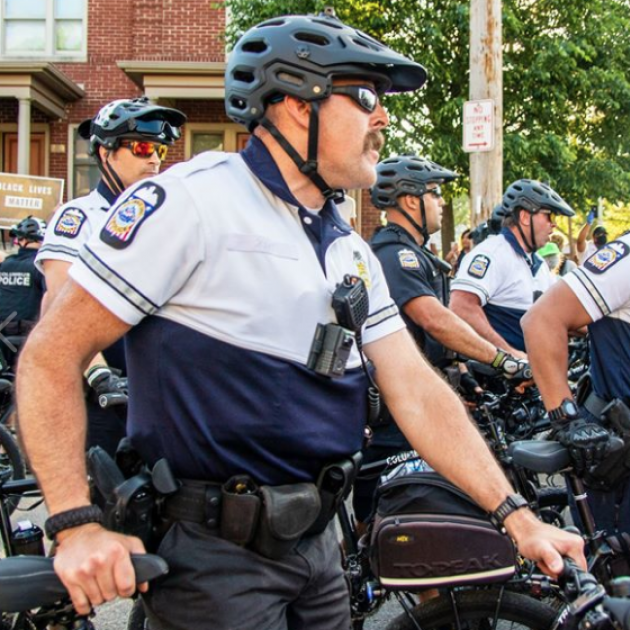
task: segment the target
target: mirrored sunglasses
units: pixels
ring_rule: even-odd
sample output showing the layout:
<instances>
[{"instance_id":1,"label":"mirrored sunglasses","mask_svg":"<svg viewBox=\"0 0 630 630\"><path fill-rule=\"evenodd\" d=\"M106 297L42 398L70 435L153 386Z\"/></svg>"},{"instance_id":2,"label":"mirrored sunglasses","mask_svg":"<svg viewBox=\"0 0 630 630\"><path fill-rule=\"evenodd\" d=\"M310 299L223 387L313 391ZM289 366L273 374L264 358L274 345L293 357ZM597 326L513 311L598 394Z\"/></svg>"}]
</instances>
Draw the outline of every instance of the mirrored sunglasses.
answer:
<instances>
[{"instance_id":1,"label":"mirrored sunglasses","mask_svg":"<svg viewBox=\"0 0 630 630\"><path fill-rule=\"evenodd\" d=\"M331 94L338 94L347 96L350 98L363 109L369 113L373 113L379 103L379 97L377 93L373 88L366 86L356 86L350 85L348 86L333 86L331 90Z\"/></svg>"},{"instance_id":2,"label":"mirrored sunglasses","mask_svg":"<svg viewBox=\"0 0 630 630\"><path fill-rule=\"evenodd\" d=\"M162 162L167 155L168 149L167 145L146 141L121 141L120 146L129 149L134 156L145 159L150 158L153 154L157 152L158 157Z\"/></svg>"},{"instance_id":3,"label":"mirrored sunglasses","mask_svg":"<svg viewBox=\"0 0 630 630\"><path fill-rule=\"evenodd\" d=\"M429 189L426 190L425 194L431 194L438 199L442 197L442 193L441 186L437 185L435 188Z\"/></svg>"}]
</instances>

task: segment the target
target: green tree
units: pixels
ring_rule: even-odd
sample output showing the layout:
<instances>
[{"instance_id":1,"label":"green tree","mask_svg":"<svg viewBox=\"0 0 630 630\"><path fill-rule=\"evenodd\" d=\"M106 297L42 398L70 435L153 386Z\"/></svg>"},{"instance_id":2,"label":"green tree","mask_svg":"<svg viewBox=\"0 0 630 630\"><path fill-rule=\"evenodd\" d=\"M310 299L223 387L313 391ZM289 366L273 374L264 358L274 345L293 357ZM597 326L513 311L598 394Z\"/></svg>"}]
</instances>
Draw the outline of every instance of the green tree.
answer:
<instances>
[{"instance_id":1,"label":"green tree","mask_svg":"<svg viewBox=\"0 0 630 630\"><path fill-rule=\"evenodd\" d=\"M504 184L525 177L547 181L583 215L601 196L610 204L622 204L630 200L630 0L503 0L504 97ZM453 190L454 195L468 192L468 155L462 151L461 111L468 94L469 3L458 0L396 0L327 2L318 0L226 0L232 15L227 37L232 43L239 34L256 22L282 14L315 13L332 4L340 19L359 28L427 67L430 77L425 87L415 93L387 96L384 101L392 121L384 154L410 151L427 156L463 174Z\"/></svg>"}]
</instances>

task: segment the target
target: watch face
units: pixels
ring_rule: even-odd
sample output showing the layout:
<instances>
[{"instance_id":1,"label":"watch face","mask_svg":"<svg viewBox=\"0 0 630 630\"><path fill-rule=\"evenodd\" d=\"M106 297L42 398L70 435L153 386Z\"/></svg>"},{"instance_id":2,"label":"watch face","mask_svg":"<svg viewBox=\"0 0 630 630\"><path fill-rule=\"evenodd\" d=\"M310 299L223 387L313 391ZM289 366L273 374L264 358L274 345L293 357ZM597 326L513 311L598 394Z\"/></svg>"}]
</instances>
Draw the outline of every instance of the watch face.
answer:
<instances>
[{"instance_id":1,"label":"watch face","mask_svg":"<svg viewBox=\"0 0 630 630\"><path fill-rule=\"evenodd\" d=\"M570 400L566 400L563 404L563 408L564 412L567 416L577 416L579 413L577 407L574 402Z\"/></svg>"}]
</instances>

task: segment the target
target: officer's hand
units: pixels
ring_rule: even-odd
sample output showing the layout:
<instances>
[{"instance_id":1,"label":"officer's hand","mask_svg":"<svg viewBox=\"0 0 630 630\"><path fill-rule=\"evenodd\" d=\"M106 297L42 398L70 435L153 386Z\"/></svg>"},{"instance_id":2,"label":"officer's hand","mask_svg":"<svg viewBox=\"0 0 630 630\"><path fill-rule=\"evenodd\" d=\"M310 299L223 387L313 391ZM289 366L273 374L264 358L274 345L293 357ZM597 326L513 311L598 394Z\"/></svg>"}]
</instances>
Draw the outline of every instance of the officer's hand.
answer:
<instances>
[{"instance_id":1,"label":"officer's hand","mask_svg":"<svg viewBox=\"0 0 630 630\"><path fill-rule=\"evenodd\" d=\"M569 451L576 474L581 475L592 467L598 465L606 456L610 439L610 435L607 430L594 422L590 422L583 418L577 418L566 422L552 424L553 433L551 437L565 446Z\"/></svg>"},{"instance_id":2,"label":"officer's hand","mask_svg":"<svg viewBox=\"0 0 630 630\"><path fill-rule=\"evenodd\" d=\"M492 366L501 370L506 379L522 381L530 380L532 377L532 372L529 364L527 360L515 357L508 353L502 350L498 350L496 355L492 363Z\"/></svg>"},{"instance_id":3,"label":"officer's hand","mask_svg":"<svg viewBox=\"0 0 630 630\"><path fill-rule=\"evenodd\" d=\"M98 396L109 394L122 394L127 395L127 379L116 376L109 367L101 365L96 365L91 368L86 375L86 379L88 384Z\"/></svg>"}]
</instances>

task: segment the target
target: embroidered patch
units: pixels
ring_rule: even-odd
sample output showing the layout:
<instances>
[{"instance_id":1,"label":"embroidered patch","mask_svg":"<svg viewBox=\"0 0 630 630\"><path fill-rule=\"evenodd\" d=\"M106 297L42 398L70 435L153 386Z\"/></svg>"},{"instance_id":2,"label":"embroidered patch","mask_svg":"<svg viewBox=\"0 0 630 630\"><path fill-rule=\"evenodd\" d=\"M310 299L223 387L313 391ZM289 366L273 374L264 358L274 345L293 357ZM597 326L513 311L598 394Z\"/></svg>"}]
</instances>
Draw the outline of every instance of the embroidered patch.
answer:
<instances>
[{"instance_id":1,"label":"embroidered patch","mask_svg":"<svg viewBox=\"0 0 630 630\"><path fill-rule=\"evenodd\" d=\"M486 255L477 254L469 266L468 270L468 274L474 277L480 278L484 278L490 265L490 260Z\"/></svg>"},{"instance_id":2,"label":"embroidered patch","mask_svg":"<svg viewBox=\"0 0 630 630\"><path fill-rule=\"evenodd\" d=\"M85 213L81 210L79 208L69 207L62 212L55 225L54 230L54 235L70 238L76 238L87 218Z\"/></svg>"},{"instance_id":3,"label":"embroidered patch","mask_svg":"<svg viewBox=\"0 0 630 630\"><path fill-rule=\"evenodd\" d=\"M407 249L403 249L398 251L398 256L401 267L407 269L420 269L420 264L418 259L416 253L411 250Z\"/></svg>"},{"instance_id":4,"label":"embroidered patch","mask_svg":"<svg viewBox=\"0 0 630 630\"><path fill-rule=\"evenodd\" d=\"M630 253L630 249L625 243L618 241L612 241L598 250L587 259L584 263L585 268L594 273L599 274L603 273L612 266L625 257Z\"/></svg>"},{"instance_id":5,"label":"embroidered patch","mask_svg":"<svg viewBox=\"0 0 630 630\"><path fill-rule=\"evenodd\" d=\"M100 235L102 241L117 249L126 248L133 240L141 224L163 204L165 197L165 190L154 183L148 183L136 189L124 202L118 206L102 229Z\"/></svg>"},{"instance_id":6,"label":"embroidered patch","mask_svg":"<svg viewBox=\"0 0 630 630\"><path fill-rule=\"evenodd\" d=\"M366 288L370 289L371 285L371 281L367 265L361 253L361 252L355 250L353 253L353 258L357 271L357 275L364 281Z\"/></svg>"}]
</instances>

